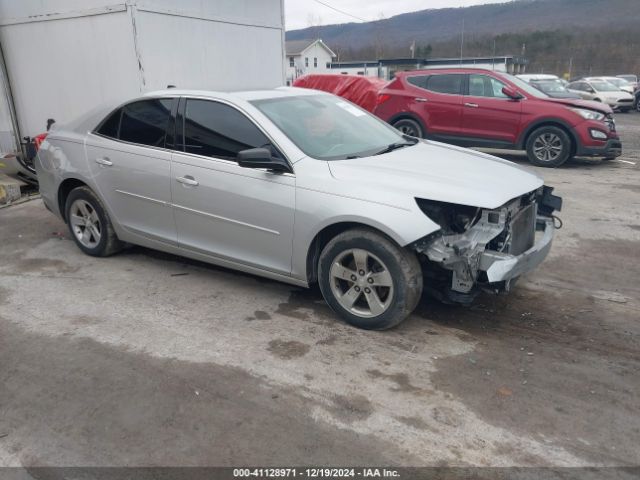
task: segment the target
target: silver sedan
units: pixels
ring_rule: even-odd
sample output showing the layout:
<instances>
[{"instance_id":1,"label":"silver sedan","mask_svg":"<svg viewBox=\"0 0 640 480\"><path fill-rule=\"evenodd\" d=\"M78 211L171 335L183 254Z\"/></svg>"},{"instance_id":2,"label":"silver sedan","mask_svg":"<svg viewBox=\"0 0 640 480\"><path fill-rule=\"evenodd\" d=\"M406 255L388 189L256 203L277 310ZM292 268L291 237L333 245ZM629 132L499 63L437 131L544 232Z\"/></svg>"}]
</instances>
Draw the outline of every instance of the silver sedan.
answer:
<instances>
[{"instance_id":1,"label":"silver sedan","mask_svg":"<svg viewBox=\"0 0 640 480\"><path fill-rule=\"evenodd\" d=\"M468 303L481 291L508 291L518 277L536 267L547 256L553 235L553 210L559 210L561 202L538 176L507 161L476 152L406 136L342 98L315 91L283 88L274 90L230 94L169 89L95 111L51 131L39 150L36 167L45 206L66 222L79 248L89 255L107 256L117 252L128 242L306 287L317 282L328 304L347 322L366 329L389 329L410 314L421 298L423 286L442 300Z\"/></svg>"}]
</instances>

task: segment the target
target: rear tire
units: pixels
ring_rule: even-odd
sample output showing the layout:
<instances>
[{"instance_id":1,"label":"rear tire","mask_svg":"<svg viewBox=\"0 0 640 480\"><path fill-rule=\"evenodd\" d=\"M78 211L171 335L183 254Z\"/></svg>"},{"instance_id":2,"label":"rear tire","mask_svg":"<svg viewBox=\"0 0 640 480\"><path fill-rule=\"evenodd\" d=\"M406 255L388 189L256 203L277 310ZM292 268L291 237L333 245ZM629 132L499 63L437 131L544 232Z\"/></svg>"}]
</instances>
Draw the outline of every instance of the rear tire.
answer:
<instances>
[{"instance_id":1,"label":"rear tire","mask_svg":"<svg viewBox=\"0 0 640 480\"><path fill-rule=\"evenodd\" d=\"M72 237L79 248L85 253L92 256L105 257L112 255L122 249L124 245L118 238L114 230L108 214L101 201L89 187L84 186L76 188L69 193L65 206L65 217Z\"/></svg>"},{"instance_id":2,"label":"rear tire","mask_svg":"<svg viewBox=\"0 0 640 480\"><path fill-rule=\"evenodd\" d=\"M400 131L403 134L419 138L423 138L425 134L421 125L415 120L407 118L403 118L394 122L393 127Z\"/></svg>"},{"instance_id":3,"label":"rear tire","mask_svg":"<svg viewBox=\"0 0 640 480\"><path fill-rule=\"evenodd\" d=\"M546 126L537 129L530 135L526 143L526 149L529 161L535 166L546 167L557 167L563 164L571 157L572 149L572 145L570 137L565 131L558 127L552 126Z\"/></svg>"},{"instance_id":4,"label":"rear tire","mask_svg":"<svg viewBox=\"0 0 640 480\"><path fill-rule=\"evenodd\" d=\"M402 248L386 237L368 229L358 228L341 233L332 239L324 248L319 258L318 273L319 286L325 299L331 308L348 323L359 328L374 330L382 330L394 327L407 317L416 307L422 294L423 280L421 266L415 254Z\"/></svg>"}]
</instances>

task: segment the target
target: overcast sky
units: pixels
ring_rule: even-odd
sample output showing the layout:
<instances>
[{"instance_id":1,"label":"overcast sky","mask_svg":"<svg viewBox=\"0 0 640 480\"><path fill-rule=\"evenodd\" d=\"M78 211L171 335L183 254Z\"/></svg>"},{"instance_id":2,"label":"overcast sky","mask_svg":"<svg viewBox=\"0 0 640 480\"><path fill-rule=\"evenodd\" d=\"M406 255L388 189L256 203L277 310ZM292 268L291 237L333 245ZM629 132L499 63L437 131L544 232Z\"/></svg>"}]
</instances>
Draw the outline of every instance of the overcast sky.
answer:
<instances>
[{"instance_id":1,"label":"overcast sky","mask_svg":"<svg viewBox=\"0 0 640 480\"><path fill-rule=\"evenodd\" d=\"M382 15L386 18L402 13L433 8L457 7L490 3L501 3L509 0L322 0L320 1L354 16L369 21L378 20ZM291 30L309 27L311 21L316 25L321 25L354 22L358 22L359 20L343 14L321 4L314 0L285 0L285 15L286 29Z\"/></svg>"}]
</instances>

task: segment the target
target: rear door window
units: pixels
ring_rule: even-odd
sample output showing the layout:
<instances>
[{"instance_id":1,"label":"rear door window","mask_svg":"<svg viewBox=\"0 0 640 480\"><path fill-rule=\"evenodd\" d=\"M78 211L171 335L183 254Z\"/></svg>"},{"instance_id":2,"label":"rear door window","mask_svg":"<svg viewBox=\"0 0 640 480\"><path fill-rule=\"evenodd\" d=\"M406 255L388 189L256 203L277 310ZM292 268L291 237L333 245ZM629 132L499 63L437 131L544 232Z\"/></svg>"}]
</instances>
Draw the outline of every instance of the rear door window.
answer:
<instances>
[{"instance_id":1,"label":"rear door window","mask_svg":"<svg viewBox=\"0 0 640 480\"><path fill-rule=\"evenodd\" d=\"M152 99L133 102L123 107L119 133L119 139L125 141L148 146L164 148L166 130L170 115L173 99L164 98L160 99Z\"/></svg>"},{"instance_id":2,"label":"rear door window","mask_svg":"<svg viewBox=\"0 0 640 480\"><path fill-rule=\"evenodd\" d=\"M444 74L440 75L432 75L427 78L425 89L438 93L458 95L462 93L463 78L463 74Z\"/></svg>"},{"instance_id":3,"label":"rear door window","mask_svg":"<svg viewBox=\"0 0 640 480\"><path fill-rule=\"evenodd\" d=\"M189 153L218 158L235 160L239 151L253 148L270 147L270 141L245 115L233 107L215 101L195 99L187 99L184 118L184 151Z\"/></svg>"}]
</instances>

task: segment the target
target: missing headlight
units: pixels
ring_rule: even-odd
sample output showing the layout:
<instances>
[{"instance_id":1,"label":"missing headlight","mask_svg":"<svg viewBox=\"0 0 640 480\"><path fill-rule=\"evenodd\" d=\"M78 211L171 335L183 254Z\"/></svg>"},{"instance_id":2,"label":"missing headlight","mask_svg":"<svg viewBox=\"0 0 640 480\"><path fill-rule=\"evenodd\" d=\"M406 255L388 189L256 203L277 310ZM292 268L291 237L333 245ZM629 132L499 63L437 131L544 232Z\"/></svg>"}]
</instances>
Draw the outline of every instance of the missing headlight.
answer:
<instances>
[{"instance_id":1,"label":"missing headlight","mask_svg":"<svg viewBox=\"0 0 640 480\"><path fill-rule=\"evenodd\" d=\"M479 208L470 206L453 204L423 199L416 198L416 201L421 211L440 226L445 234L454 233L463 233L476 223L480 216L481 212Z\"/></svg>"}]
</instances>

